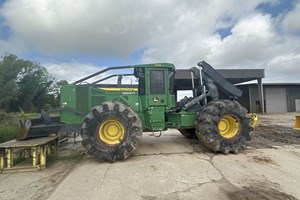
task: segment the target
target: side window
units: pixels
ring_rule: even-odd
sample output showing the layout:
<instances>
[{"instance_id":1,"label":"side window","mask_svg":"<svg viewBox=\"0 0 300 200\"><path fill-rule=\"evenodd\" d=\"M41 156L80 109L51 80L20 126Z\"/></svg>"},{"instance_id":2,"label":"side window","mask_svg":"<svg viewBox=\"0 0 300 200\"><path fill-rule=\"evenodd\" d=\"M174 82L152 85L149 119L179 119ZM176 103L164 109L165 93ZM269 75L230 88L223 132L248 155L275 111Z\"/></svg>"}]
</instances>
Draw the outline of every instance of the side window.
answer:
<instances>
[{"instance_id":1,"label":"side window","mask_svg":"<svg viewBox=\"0 0 300 200\"><path fill-rule=\"evenodd\" d=\"M138 91L139 95L145 95L145 69L143 68L134 68L134 76L139 79Z\"/></svg>"},{"instance_id":2,"label":"side window","mask_svg":"<svg viewBox=\"0 0 300 200\"><path fill-rule=\"evenodd\" d=\"M150 70L150 94L164 94L165 92L165 85L164 74L164 70Z\"/></svg>"}]
</instances>

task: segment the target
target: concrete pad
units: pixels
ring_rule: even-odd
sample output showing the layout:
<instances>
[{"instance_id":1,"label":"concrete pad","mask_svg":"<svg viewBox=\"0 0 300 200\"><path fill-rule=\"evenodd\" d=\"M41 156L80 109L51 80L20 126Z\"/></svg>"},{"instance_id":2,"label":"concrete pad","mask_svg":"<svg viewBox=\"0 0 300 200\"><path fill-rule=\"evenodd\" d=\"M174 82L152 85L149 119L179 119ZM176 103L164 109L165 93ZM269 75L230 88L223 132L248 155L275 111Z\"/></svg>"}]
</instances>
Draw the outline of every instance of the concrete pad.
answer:
<instances>
[{"instance_id":1,"label":"concrete pad","mask_svg":"<svg viewBox=\"0 0 300 200\"><path fill-rule=\"evenodd\" d=\"M47 198L54 189L62 180L74 165L72 164L75 162L67 160L69 161L62 161L58 163L54 164L49 163L49 166L45 170L37 172L16 173L12 174L0 174L0 199L3 200L38 199L43 199ZM47 170L51 168L53 170Z\"/></svg>"},{"instance_id":2,"label":"concrete pad","mask_svg":"<svg viewBox=\"0 0 300 200\"><path fill-rule=\"evenodd\" d=\"M139 147L133 154L134 155L141 155L166 154L187 153L191 153L194 151L192 146L190 144L188 139L183 136L176 130L171 130L169 131L163 132L161 136L160 137L156 137L150 133L144 133L143 136L142 140Z\"/></svg>"},{"instance_id":3,"label":"concrete pad","mask_svg":"<svg viewBox=\"0 0 300 200\"><path fill-rule=\"evenodd\" d=\"M284 147L276 147L269 149L258 149L248 148L237 155L233 154L228 155L216 154L209 152L200 144L198 140L190 140L184 137L176 129L165 133L159 138L153 137L148 133L144 134L140 147L135 151L133 155L124 161L111 164L97 162L92 158L86 159L76 166L74 170L57 188L48 199L144 199L149 200L160 199L255 199L258 197L263 197L269 199L277 198L282 199L300 197L298 190L300 181L300 175L295 172L300 170L299 149L295 145Z\"/></svg>"},{"instance_id":4,"label":"concrete pad","mask_svg":"<svg viewBox=\"0 0 300 200\"><path fill-rule=\"evenodd\" d=\"M50 199L95 199L99 198L104 199L138 199L163 196L181 191L189 190L189 188L213 181L221 180L221 176L208 161L200 159L191 154L185 154L183 155L172 155L138 156L132 157L125 161L111 164L103 163L101 164L92 160L88 160L75 169L63 182L51 196Z\"/></svg>"}]
</instances>

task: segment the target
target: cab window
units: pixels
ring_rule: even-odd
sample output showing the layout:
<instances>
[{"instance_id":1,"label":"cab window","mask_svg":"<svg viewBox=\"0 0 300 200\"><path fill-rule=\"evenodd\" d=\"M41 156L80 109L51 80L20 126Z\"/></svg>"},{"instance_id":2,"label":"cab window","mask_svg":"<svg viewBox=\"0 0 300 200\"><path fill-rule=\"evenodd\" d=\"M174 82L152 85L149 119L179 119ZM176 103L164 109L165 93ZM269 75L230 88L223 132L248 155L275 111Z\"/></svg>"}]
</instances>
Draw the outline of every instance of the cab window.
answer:
<instances>
[{"instance_id":1,"label":"cab window","mask_svg":"<svg viewBox=\"0 0 300 200\"><path fill-rule=\"evenodd\" d=\"M165 92L165 85L164 70L150 70L150 94L164 94Z\"/></svg>"}]
</instances>

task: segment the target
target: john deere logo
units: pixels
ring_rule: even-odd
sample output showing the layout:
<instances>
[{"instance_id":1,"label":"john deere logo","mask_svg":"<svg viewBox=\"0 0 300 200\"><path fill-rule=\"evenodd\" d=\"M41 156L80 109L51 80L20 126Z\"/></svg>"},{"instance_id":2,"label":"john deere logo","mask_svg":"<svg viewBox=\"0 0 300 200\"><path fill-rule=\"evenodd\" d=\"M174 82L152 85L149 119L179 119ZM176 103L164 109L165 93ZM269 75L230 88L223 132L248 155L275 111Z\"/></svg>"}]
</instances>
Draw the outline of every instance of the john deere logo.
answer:
<instances>
[{"instance_id":1,"label":"john deere logo","mask_svg":"<svg viewBox=\"0 0 300 200\"><path fill-rule=\"evenodd\" d=\"M158 103L159 102L159 98L158 97L154 97L153 100L153 102Z\"/></svg>"}]
</instances>

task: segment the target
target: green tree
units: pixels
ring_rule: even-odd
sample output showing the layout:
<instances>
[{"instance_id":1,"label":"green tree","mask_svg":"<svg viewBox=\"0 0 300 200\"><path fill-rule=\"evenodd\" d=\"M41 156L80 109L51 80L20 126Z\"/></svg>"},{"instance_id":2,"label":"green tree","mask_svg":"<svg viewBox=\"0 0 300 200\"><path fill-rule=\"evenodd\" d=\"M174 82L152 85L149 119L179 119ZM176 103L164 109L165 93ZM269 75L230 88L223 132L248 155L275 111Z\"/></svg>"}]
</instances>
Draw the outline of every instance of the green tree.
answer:
<instances>
[{"instance_id":1,"label":"green tree","mask_svg":"<svg viewBox=\"0 0 300 200\"><path fill-rule=\"evenodd\" d=\"M22 65L22 69L18 76L20 81L18 82L19 88L19 99L21 108L26 112L37 111L43 107L47 100L46 95L50 92L52 84L54 83L54 78L50 76L46 69L37 63L30 61L23 61Z\"/></svg>"},{"instance_id":2,"label":"green tree","mask_svg":"<svg viewBox=\"0 0 300 200\"><path fill-rule=\"evenodd\" d=\"M45 110L46 109L53 107L59 107L60 105L60 88L64 85L70 84L65 80L61 80L53 83L51 89L50 87L50 91L46 96L45 94L46 100L46 104L44 106Z\"/></svg>"},{"instance_id":3,"label":"green tree","mask_svg":"<svg viewBox=\"0 0 300 200\"><path fill-rule=\"evenodd\" d=\"M11 101L16 99L19 93L17 82L18 74L20 73L21 69L20 63L17 57L17 56L10 54L5 54L5 55L1 57L0 64L0 86L1 84L0 91L0 109L7 111L9 110L9 106Z\"/></svg>"},{"instance_id":4,"label":"green tree","mask_svg":"<svg viewBox=\"0 0 300 200\"><path fill-rule=\"evenodd\" d=\"M54 78L49 74L46 68L42 67L39 63L27 60L20 59L16 56L11 54L6 54L1 57L0 62L0 110L9 111L17 111L21 108L26 112L33 112L31 111L39 112L39 110L43 108L58 107L59 105L59 91L61 86L65 84L69 84L65 80L56 82Z\"/></svg>"}]
</instances>

